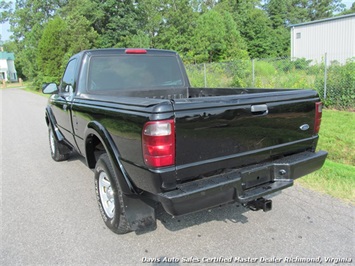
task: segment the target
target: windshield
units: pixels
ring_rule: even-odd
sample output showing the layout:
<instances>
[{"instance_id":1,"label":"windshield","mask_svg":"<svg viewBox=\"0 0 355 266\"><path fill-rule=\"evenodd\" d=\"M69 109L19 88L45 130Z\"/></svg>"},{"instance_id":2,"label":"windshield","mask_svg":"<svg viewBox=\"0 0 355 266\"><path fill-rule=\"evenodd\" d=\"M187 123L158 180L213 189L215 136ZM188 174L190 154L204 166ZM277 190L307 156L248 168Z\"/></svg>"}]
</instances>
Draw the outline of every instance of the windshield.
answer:
<instances>
[{"instance_id":1,"label":"windshield","mask_svg":"<svg viewBox=\"0 0 355 266\"><path fill-rule=\"evenodd\" d=\"M127 55L117 55L115 56L109 55L103 56L93 56L90 60L88 75L88 91L92 93L108 90L130 90L144 88L157 89L176 87L183 87L183 76L177 60L175 56Z\"/></svg>"}]
</instances>

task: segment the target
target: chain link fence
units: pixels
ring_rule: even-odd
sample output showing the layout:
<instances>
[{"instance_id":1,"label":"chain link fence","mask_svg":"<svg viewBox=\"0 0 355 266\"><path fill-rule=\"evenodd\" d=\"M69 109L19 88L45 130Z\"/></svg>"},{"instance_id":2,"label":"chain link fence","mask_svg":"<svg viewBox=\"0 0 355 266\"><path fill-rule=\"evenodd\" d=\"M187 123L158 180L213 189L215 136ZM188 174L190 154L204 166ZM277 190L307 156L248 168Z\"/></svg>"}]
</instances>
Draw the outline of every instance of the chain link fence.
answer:
<instances>
[{"instance_id":1,"label":"chain link fence","mask_svg":"<svg viewBox=\"0 0 355 266\"><path fill-rule=\"evenodd\" d=\"M192 87L198 87L225 88L231 87L272 88L307 89L316 89L326 106L339 109L355 110L355 58L349 59L346 64L340 64L337 62L327 62L326 54L322 62L318 64L313 64L311 60L301 59L292 60L291 58L240 60L220 63L196 64L185 65Z\"/></svg>"}]
</instances>

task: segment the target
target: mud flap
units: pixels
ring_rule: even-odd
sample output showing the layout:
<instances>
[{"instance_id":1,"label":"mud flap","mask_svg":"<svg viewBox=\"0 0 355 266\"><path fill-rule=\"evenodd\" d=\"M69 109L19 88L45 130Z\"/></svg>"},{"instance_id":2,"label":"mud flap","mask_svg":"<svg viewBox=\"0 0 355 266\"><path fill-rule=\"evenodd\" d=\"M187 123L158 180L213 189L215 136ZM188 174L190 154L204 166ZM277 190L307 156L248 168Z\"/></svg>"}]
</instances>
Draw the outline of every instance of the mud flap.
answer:
<instances>
[{"instance_id":1,"label":"mud flap","mask_svg":"<svg viewBox=\"0 0 355 266\"><path fill-rule=\"evenodd\" d=\"M155 209L151 206L144 202L140 199L135 197L131 197L123 194L123 200L125 204L125 215L128 222L130 226L132 231L148 231L155 230L157 226L156 224Z\"/></svg>"}]
</instances>

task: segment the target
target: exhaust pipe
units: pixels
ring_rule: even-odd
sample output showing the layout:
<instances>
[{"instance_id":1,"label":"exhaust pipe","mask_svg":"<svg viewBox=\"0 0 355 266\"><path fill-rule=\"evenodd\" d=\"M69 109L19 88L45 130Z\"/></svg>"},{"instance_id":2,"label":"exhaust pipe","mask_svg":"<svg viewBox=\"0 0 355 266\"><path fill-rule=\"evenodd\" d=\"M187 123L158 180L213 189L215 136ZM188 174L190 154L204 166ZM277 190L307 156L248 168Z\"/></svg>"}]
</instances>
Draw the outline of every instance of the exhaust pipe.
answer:
<instances>
[{"instance_id":1,"label":"exhaust pipe","mask_svg":"<svg viewBox=\"0 0 355 266\"><path fill-rule=\"evenodd\" d=\"M263 198L258 198L258 199L248 202L245 206L254 211L257 211L261 209L265 212L270 211L272 208L272 200L268 200Z\"/></svg>"}]
</instances>

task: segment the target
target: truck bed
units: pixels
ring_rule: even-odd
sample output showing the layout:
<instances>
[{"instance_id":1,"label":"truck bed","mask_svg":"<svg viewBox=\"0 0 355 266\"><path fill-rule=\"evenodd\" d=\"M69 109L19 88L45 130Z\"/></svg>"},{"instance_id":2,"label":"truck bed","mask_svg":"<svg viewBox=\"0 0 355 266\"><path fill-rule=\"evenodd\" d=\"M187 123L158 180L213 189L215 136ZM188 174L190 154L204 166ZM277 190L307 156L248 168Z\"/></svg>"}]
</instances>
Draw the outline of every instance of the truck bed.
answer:
<instances>
[{"instance_id":1,"label":"truck bed","mask_svg":"<svg viewBox=\"0 0 355 266\"><path fill-rule=\"evenodd\" d=\"M290 92L290 94L297 94L298 89L283 89L241 88L176 88L172 87L168 89L166 88L153 88L141 89L143 88L135 89L120 89L110 90L90 91L89 94L92 95L106 95L122 97L152 98L155 99L171 99L175 100L182 99L186 99L219 96L232 96L244 94L252 95L250 94L270 93L275 92L276 94L284 92Z\"/></svg>"},{"instance_id":2,"label":"truck bed","mask_svg":"<svg viewBox=\"0 0 355 266\"><path fill-rule=\"evenodd\" d=\"M318 136L313 133L315 110L315 102L319 101L318 94L313 90L278 89L226 88L211 89L201 88L173 88L168 91L164 89L138 90L118 90L108 96L91 94L86 97L94 102L102 102L103 107L111 103L112 108L136 110L140 112L144 110L148 113L167 113L166 117L173 115L176 121L176 176L164 185L166 189L174 188L176 184L206 177L232 169L279 158L296 153L306 151L313 151L317 143ZM301 130L302 125L307 125L307 130Z\"/></svg>"}]
</instances>

